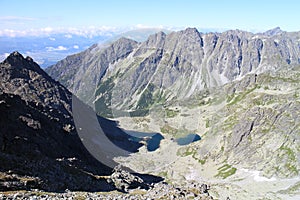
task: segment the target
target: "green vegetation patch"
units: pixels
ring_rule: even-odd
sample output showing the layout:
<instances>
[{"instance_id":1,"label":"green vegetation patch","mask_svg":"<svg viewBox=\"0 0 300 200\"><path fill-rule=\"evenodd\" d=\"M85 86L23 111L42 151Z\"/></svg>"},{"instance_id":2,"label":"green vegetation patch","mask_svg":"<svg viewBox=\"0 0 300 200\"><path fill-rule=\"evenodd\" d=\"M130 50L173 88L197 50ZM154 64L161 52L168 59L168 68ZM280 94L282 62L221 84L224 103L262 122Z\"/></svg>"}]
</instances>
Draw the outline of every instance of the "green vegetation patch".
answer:
<instances>
[{"instance_id":1,"label":"green vegetation patch","mask_svg":"<svg viewBox=\"0 0 300 200\"><path fill-rule=\"evenodd\" d=\"M112 117L112 112L110 108L109 108L111 103L112 93L112 91L115 85L113 81L113 78L111 77L101 83L97 89L95 93L95 95L96 97L100 95L102 96L96 100L98 101L95 102L95 109L97 113L98 114L105 117Z\"/></svg>"},{"instance_id":2,"label":"green vegetation patch","mask_svg":"<svg viewBox=\"0 0 300 200\"><path fill-rule=\"evenodd\" d=\"M205 122L205 127L208 128L210 127L210 123L211 123L209 119L206 119Z\"/></svg>"},{"instance_id":3,"label":"green vegetation patch","mask_svg":"<svg viewBox=\"0 0 300 200\"><path fill-rule=\"evenodd\" d=\"M166 134L177 135L175 134L179 131L178 130L174 128L167 124L166 124L160 128L161 132L165 134Z\"/></svg>"},{"instance_id":4,"label":"green vegetation patch","mask_svg":"<svg viewBox=\"0 0 300 200\"><path fill-rule=\"evenodd\" d=\"M233 130L234 126L238 123L238 119L236 115L234 114L231 115L224 121L223 126L223 130L225 131L229 130Z\"/></svg>"},{"instance_id":5,"label":"green vegetation patch","mask_svg":"<svg viewBox=\"0 0 300 200\"><path fill-rule=\"evenodd\" d=\"M224 179L234 174L235 174L237 169L228 164L224 164L224 165L218 168L218 174L214 177L220 177Z\"/></svg>"},{"instance_id":6,"label":"green vegetation patch","mask_svg":"<svg viewBox=\"0 0 300 200\"><path fill-rule=\"evenodd\" d=\"M166 113L166 117L171 118L172 118L178 115L179 114L179 110L168 109L168 107L165 111Z\"/></svg>"},{"instance_id":7,"label":"green vegetation patch","mask_svg":"<svg viewBox=\"0 0 300 200\"><path fill-rule=\"evenodd\" d=\"M163 94L165 93L161 90L156 92L155 92L153 96L153 101L154 99L155 104L164 104L166 101L166 94Z\"/></svg>"},{"instance_id":8,"label":"green vegetation patch","mask_svg":"<svg viewBox=\"0 0 300 200\"><path fill-rule=\"evenodd\" d=\"M228 96L227 98L227 102L229 102L228 105L233 105L239 102L245 98L245 97L256 89L257 89L258 85L255 85L253 88L249 89L242 93L236 95L238 96L236 96L233 94L232 96Z\"/></svg>"},{"instance_id":9,"label":"green vegetation patch","mask_svg":"<svg viewBox=\"0 0 300 200\"><path fill-rule=\"evenodd\" d=\"M294 152L293 152L291 148L287 147L282 145L280 148L281 151L285 151L285 155L287 155L289 159L289 160L293 161L296 161L296 157Z\"/></svg>"},{"instance_id":10,"label":"green vegetation patch","mask_svg":"<svg viewBox=\"0 0 300 200\"><path fill-rule=\"evenodd\" d=\"M299 174L299 170L298 170L296 165L294 164L297 163L296 155L295 154L292 149L286 146L282 145L279 149L279 150L284 151L284 156L287 156L288 160L285 161L284 168L289 171L289 175L290 174L298 175ZM282 158L283 160L283 157Z\"/></svg>"},{"instance_id":11,"label":"green vegetation patch","mask_svg":"<svg viewBox=\"0 0 300 200\"><path fill-rule=\"evenodd\" d=\"M191 155L193 155L195 153L193 149L191 148L182 148L178 150L177 153L178 156L185 157Z\"/></svg>"},{"instance_id":12,"label":"green vegetation patch","mask_svg":"<svg viewBox=\"0 0 300 200\"><path fill-rule=\"evenodd\" d=\"M197 158L197 150L196 152L193 148L189 147L188 148L184 147L186 148L180 148L177 152L177 156L185 157L188 156L192 156L192 158L199 162L202 166L203 165L206 163L206 158L204 159Z\"/></svg>"},{"instance_id":13,"label":"green vegetation patch","mask_svg":"<svg viewBox=\"0 0 300 200\"><path fill-rule=\"evenodd\" d=\"M137 104L137 109L144 109L148 108L152 105L153 105L154 102L153 95L152 96L155 87L153 83L152 85L150 82L142 94Z\"/></svg>"}]
</instances>

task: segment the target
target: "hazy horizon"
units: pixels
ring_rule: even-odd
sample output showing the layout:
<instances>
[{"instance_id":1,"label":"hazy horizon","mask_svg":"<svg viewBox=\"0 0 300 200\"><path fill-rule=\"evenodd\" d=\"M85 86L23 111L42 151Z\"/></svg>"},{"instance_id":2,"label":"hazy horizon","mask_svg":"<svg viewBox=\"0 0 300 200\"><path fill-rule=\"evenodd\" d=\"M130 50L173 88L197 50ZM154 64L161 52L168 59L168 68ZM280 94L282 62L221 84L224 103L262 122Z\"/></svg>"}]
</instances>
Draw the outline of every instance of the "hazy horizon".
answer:
<instances>
[{"instance_id":1,"label":"hazy horizon","mask_svg":"<svg viewBox=\"0 0 300 200\"><path fill-rule=\"evenodd\" d=\"M182 29L188 27L195 27L198 29L224 30L237 29L254 32L262 32L279 26L283 31L300 31L300 25L297 20L300 16L298 9L299 2L294 0L280 1L260 1L256 0L245 2L233 0L227 1L197 1L193 0L181 1L177 0L151 1L136 1L138 0L126 1L115 0L109 1L93 1L63 0L65 1L53 0L40 1L29 0L25 1L17 0L13 3L8 0L1 0L0 5L3 9L0 15L0 36L35 36L59 33L71 33L79 35L83 35L104 34L108 32L119 32L141 28L153 28Z\"/></svg>"}]
</instances>

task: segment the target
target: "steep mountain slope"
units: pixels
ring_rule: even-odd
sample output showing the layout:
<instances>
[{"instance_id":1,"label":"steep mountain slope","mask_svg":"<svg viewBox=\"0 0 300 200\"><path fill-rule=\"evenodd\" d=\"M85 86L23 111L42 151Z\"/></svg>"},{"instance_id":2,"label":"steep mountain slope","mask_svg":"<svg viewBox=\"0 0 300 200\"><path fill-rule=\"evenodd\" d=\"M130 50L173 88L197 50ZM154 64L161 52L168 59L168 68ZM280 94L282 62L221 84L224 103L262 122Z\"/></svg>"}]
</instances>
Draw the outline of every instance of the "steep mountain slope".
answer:
<instances>
[{"instance_id":1,"label":"steep mountain slope","mask_svg":"<svg viewBox=\"0 0 300 200\"><path fill-rule=\"evenodd\" d=\"M108 190L113 188L105 179L99 178L95 175L105 175L111 173L111 166L106 166L91 156L81 141L82 135L78 134L75 128L72 109L72 100L77 102L77 108L91 112L93 110L75 98L68 90L50 77L29 57L25 58L17 52L13 52L4 62L0 63L0 108L2 115L0 122L0 158L1 162L0 169L1 176L0 187L1 190L27 189L36 188L53 191L60 191L65 189L94 191L95 190ZM118 128L115 122L98 117L97 121L111 140L116 144L128 151L134 151L142 145L135 142L127 140L130 138L122 130Z\"/></svg>"},{"instance_id":2,"label":"steep mountain slope","mask_svg":"<svg viewBox=\"0 0 300 200\"><path fill-rule=\"evenodd\" d=\"M74 92L75 90L77 96L86 101L90 101L94 99L90 94L93 94L98 83L105 74L109 65L113 63L122 58L126 57L133 49L137 44L137 42L128 39L122 38L107 47L106 45L102 46L94 45L82 53L69 56L65 59L57 63L57 65L53 66L50 73L49 69L45 70L53 77L61 77L57 79L62 83L69 89Z\"/></svg>"},{"instance_id":3,"label":"steep mountain slope","mask_svg":"<svg viewBox=\"0 0 300 200\"><path fill-rule=\"evenodd\" d=\"M263 176L270 177L289 178L299 176L300 166L300 154L299 150L300 116L299 92L300 68L297 67L289 69L281 69L275 73L263 73L259 75L250 75L241 80L226 85L213 96L218 100L216 104L223 105L212 113L213 115L209 120L209 130L205 135L210 147L208 149L200 144L196 149L197 158L201 160L211 159L221 163L242 168L261 171Z\"/></svg>"},{"instance_id":4,"label":"steep mountain slope","mask_svg":"<svg viewBox=\"0 0 300 200\"><path fill-rule=\"evenodd\" d=\"M121 127L143 131L161 131L165 137L160 148L152 154L142 150L128 158L120 159L121 163L139 172L163 175L168 181L184 184L191 181L206 181L213 185L212 194L216 193L220 195L220 199L225 199L226 195L234 199L262 199L266 198L277 199L299 199L300 191L299 185L300 179L300 117L300 103L299 99L300 91L300 69L298 65L297 67L281 69L274 73L266 72L258 75L250 74L240 80L232 82L205 92L198 96L183 100L178 100L163 106L157 105L150 110L150 114L142 117L118 117ZM198 133L202 139L185 146L178 146L173 139L190 133ZM222 193L226 190L226 194Z\"/></svg>"},{"instance_id":5,"label":"steep mountain slope","mask_svg":"<svg viewBox=\"0 0 300 200\"><path fill-rule=\"evenodd\" d=\"M259 73L270 70L274 71L283 66L293 66L299 64L298 58L300 54L299 43L300 34L278 31L273 34L268 33L254 34L238 30L219 33L212 33L202 34L192 27L185 30L168 34L161 32L149 37L147 41L139 43L123 38L108 46L93 46L89 50L65 59L47 69L49 74L68 88L81 99L90 104L96 103L96 109L99 113L107 114L106 108L111 107L115 109L130 110L139 110L147 108L156 102L187 98L206 88L212 88L241 78L250 73Z\"/></svg>"},{"instance_id":6,"label":"steep mountain slope","mask_svg":"<svg viewBox=\"0 0 300 200\"><path fill-rule=\"evenodd\" d=\"M125 158L120 158L119 162L139 172L161 175L171 182L185 183L191 180L201 181L205 179L220 188L216 193L229 189L230 196L236 199L285 198L291 196L297 198L299 194L300 149L299 144L299 107L299 64L300 50L299 46L300 32L288 33L277 28L264 33L256 34L236 30L219 33L202 34L195 29L188 28L182 31L165 34L161 32L149 37L147 41L139 44L125 38L98 51L89 54L106 57L105 50L110 49L125 56L116 56L105 65L90 65L78 76L69 70L73 67L79 70L82 66L65 64L64 72L58 64L49 68L48 72L58 80L68 86L63 73L71 72L73 84L70 88L81 98L90 104L94 104L96 111L100 114L116 118L124 129L145 132L160 132L164 135L160 148L150 153L142 147L139 152ZM201 141L191 141L189 145L181 146L175 142L178 138L192 133L200 134ZM80 78L83 74L89 77L99 76L92 85ZM129 50L125 48L114 48L126 43L134 43ZM95 66L102 69L100 76ZM85 96L80 95L90 86ZM84 63L86 57L80 57Z\"/></svg>"}]
</instances>

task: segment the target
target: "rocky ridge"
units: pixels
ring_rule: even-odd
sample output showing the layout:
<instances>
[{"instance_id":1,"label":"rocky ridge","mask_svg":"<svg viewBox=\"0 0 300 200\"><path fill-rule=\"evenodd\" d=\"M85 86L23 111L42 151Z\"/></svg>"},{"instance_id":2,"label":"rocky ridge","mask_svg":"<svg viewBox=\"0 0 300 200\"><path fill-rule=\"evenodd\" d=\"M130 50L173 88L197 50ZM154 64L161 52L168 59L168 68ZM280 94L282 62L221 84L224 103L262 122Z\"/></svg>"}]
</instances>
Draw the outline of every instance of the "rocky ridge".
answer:
<instances>
[{"instance_id":1,"label":"rocky ridge","mask_svg":"<svg viewBox=\"0 0 300 200\"><path fill-rule=\"evenodd\" d=\"M208 89L228 83L242 78L249 73L259 73L271 70L275 71L284 66L291 67L299 64L300 50L298 46L300 36L298 32L291 33L282 31L280 29L258 34L237 30L233 30L220 33L200 33L194 28L188 28L184 30L167 34L160 32L149 37L147 41L139 43L123 38L105 46L94 45L89 49L79 54L70 56L54 65L46 69L49 74L68 88L81 99L91 105L95 104L95 109L102 114L108 114L107 108L126 110L137 110L146 109L158 102L165 102L175 99L185 99L197 94L204 89Z\"/></svg>"},{"instance_id":2,"label":"rocky ridge","mask_svg":"<svg viewBox=\"0 0 300 200\"><path fill-rule=\"evenodd\" d=\"M13 52L0 65L0 89L1 103L0 108L3 116L0 121L0 128L1 132L0 141L1 150L0 154L1 164L1 190L12 190L38 188L48 191L59 191L67 188L75 190L78 189L93 190L97 188L102 190L112 188L103 178L98 180L94 177L85 173L106 174L110 172L109 168L103 165L93 158L87 151L82 144L76 132L72 116L71 105L72 94L66 88L55 81L49 76L29 57L25 58L17 52Z\"/></svg>"},{"instance_id":3,"label":"rocky ridge","mask_svg":"<svg viewBox=\"0 0 300 200\"><path fill-rule=\"evenodd\" d=\"M110 175L111 169L98 161L87 151L75 129L75 124L73 119L72 104L72 99L76 98L63 86L54 80L49 76L29 57L25 58L17 52L13 52L0 65L0 109L3 116L0 121L0 143L1 177L0 186L1 190L29 189L34 188L42 189L48 191L58 191L67 189L74 190L110 190L114 188L103 178L96 178L100 175ZM112 138L116 144L122 143L123 147L128 150L139 147L141 145L129 140L127 136L122 130L118 128L115 122L99 117L98 118L98 123L105 127L104 131L108 132L108 138ZM87 110L93 110L81 102L77 101L81 108Z\"/></svg>"}]
</instances>

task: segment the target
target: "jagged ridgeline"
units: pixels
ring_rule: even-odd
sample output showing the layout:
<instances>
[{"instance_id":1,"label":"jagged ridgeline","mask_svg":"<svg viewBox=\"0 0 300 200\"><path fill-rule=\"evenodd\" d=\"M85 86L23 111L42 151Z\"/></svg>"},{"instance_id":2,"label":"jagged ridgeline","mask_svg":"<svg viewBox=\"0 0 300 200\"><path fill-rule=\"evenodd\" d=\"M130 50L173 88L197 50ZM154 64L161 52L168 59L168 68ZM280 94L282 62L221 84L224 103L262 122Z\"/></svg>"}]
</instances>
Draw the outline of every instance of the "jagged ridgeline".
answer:
<instances>
[{"instance_id":1,"label":"jagged ridgeline","mask_svg":"<svg viewBox=\"0 0 300 200\"><path fill-rule=\"evenodd\" d=\"M145 115L151 106L177 100L183 100L198 95L201 91L225 84L241 78L250 73L261 73L267 71L275 71L280 68L298 65L300 52L299 46L300 32L290 33L284 32L279 29L257 34L238 30L227 31L222 33L200 33L194 28L189 28L185 30L166 34L162 32L152 35L145 41L140 43L126 38L122 38L112 43L104 45L94 45L84 52L70 56L47 69L49 74L69 89L82 100L90 105L94 104L97 112L106 116L111 116L111 109L131 111L133 115Z\"/></svg>"},{"instance_id":2,"label":"jagged ridgeline","mask_svg":"<svg viewBox=\"0 0 300 200\"><path fill-rule=\"evenodd\" d=\"M152 35L145 42L137 42L129 39L123 38L106 45L95 45L82 53L70 56L47 69L48 73L76 94L81 99L91 105L95 105L95 110L104 116L117 117L129 111L131 117L145 117L137 127L147 127L142 131L156 131L176 138L182 133L199 133L202 139L200 142L179 151L176 156L184 157L190 155L201 164L212 162L216 165L221 165L219 171L214 174L218 177L226 178L235 174L236 170L243 168L262 171L265 176L293 177L299 175L299 132L300 116L299 94L300 32L284 32L277 28L263 33L253 33L237 30L233 30L220 33L199 33L195 28L189 28L185 30L166 34L162 32ZM140 157L136 166L143 166ZM165 112L162 116L161 109Z\"/></svg>"}]
</instances>

